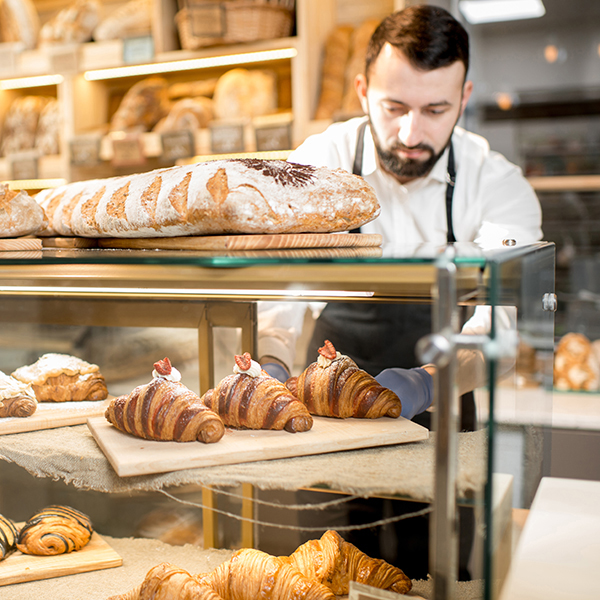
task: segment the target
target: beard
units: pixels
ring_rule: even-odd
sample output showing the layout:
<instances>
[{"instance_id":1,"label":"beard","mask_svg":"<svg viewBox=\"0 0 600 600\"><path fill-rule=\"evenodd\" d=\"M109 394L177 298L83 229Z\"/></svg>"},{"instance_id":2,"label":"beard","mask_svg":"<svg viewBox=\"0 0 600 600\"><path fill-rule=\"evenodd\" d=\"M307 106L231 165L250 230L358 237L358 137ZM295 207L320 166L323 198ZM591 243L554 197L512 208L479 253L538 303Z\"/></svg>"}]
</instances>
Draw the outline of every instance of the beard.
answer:
<instances>
[{"instance_id":1,"label":"beard","mask_svg":"<svg viewBox=\"0 0 600 600\"><path fill-rule=\"evenodd\" d=\"M408 147L397 141L392 144L389 148L384 149L371 123L371 130L376 150L381 164L384 169L391 174L400 179L412 179L426 176L441 157L450 142L451 135L438 153L430 146L426 144L419 144L413 147ZM429 153L429 158L422 160L418 160L402 157L397 153L400 151L408 151L410 150L421 150Z\"/></svg>"}]
</instances>

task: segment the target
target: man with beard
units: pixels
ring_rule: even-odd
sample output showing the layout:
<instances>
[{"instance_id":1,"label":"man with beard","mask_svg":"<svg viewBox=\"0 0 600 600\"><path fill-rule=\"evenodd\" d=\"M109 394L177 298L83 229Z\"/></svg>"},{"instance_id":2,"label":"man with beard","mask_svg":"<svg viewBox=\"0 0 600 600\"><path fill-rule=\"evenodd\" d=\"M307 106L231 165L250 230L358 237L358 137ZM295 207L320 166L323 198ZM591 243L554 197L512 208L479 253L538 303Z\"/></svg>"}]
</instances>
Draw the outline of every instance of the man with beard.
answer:
<instances>
[{"instance_id":1,"label":"man with beard","mask_svg":"<svg viewBox=\"0 0 600 600\"><path fill-rule=\"evenodd\" d=\"M357 76L355 85L365 116L332 125L323 133L310 137L289 157L288 161L343 169L362 176L374 188L382 209L378 218L362 227L361 232L382 234L385 251L392 246L431 244L442 247L449 242L476 242L486 247L501 247L503 239L513 239L520 245L541 239L541 210L536 195L518 168L490 149L486 140L457 126L472 93L473 83L466 78L469 65L469 43L467 31L446 10L430 5L415 5L388 16L375 30L368 47L364 74ZM417 340L431 332L431 308L426 305L367 303L328 303L319 316L307 353L307 363L314 361L325 339L401 397L403 405L402 415L428 426L427 410L432 398L432 366L420 367L414 352ZM413 578L427 577L427 525L425 517L398 522L395 534L389 529L350 532L346 537L370 556L380 556L402 568ZM400 503L372 500L351 504L348 514L300 515L307 526L322 520L325 525L372 522L383 516L407 511ZM473 389L485 365L480 353L460 351L458 390L462 393ZM461 579L469 577L466 568L470 547L472 514L461 513ZM475 423L473 398L463 396L461 429L473 429ZM484 320L475 316L462 328L464 333L483 333ZM302 493L304 501L316 502L319 498ZM263 365L277 376L277 364ZM417 510L419 505L408 503L408 511ZM282 357L272 350L262 353ZM396 549L394 539L404 540ZM273 363L267 356L260 362Z\"/></svg>"}]
</instances>

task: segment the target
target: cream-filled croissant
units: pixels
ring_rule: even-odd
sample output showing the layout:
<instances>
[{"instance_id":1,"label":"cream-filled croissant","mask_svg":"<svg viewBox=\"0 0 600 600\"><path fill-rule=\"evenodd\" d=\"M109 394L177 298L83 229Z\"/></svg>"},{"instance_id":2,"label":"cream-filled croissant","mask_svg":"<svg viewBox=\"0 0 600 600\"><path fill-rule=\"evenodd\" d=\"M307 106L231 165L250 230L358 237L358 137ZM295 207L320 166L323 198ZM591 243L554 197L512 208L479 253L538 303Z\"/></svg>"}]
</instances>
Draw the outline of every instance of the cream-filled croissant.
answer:
<instances>
[{"instance_id":1,"label":"cream-filled croissant","mask_svg":"<svg viewBox=\"0 0 600 600\"><path fill-rule=\"evenodd\" d=\"M250 353L235 356L234 373L226 377L214 388L207 391L202 397L202 402L220 415L226 426L237 428L281 430L292 432L308 431L312 426L313 420L305 406L289 392L285 385L262 370L259 364L251 359Z\"/></svg>"},{"instance_id":2,"label":"cream-filled croissant","mask_svg":"<svg viewBox=\"0 0 600 600\"><path fill-rule=\"evenodd\" d=\"M32 415L37 409L37 400L31 386L20 381L0 371L0 417L27 417Z\"/></svg>"},{"instance_id":3,"label":"cream-filled croissant","mask_svg":"<svg viewBox=\"0 0 600 600\"><path fill-rule=\"evenodd\" d=\"M31 385L38 401L56 402L75 401L95 401L107 399L108 393L105 380L100 372L98 365L88 363L74 356L63 354L48 353L43 355L33 364L21 367L13 372L12 376L22 382Z\"/></svg>"},{"instance_id":4,"label":"cream-filled croissant","mask_svg":"<svg viewBox=\"0 0 600 600\"><path fill-rule=\"evenodd\" d=\"M318 360L310 365L297 377L292 377L285 382L288 388L308 409L311 414L316 415L343 418L353 417L364 418L376 418L387 416L395 418L400 416L402 406L399 398L394 392L381 386L369 373L360 369L352 359L339 353L329 340L325 340L324 346L320 348Z\"/></svg>"},{"instance_id":5,"label":"cream-filled croissant","mask_svg":"<svg viewBox=\"0 0 600 600\"><path fill-rule=\"evenodd\" d=\"M137 387L128 395L123 395L112 400L105 413L106 419L119 430L148 440L187 442L196 440L207 443L219 442L224 433L224 425L220 417L201 402L197 394L180 382L181 375L178 370L172 367L169 358L154 363L153 379L149 383Z\"/></svg>"}]
</instances>

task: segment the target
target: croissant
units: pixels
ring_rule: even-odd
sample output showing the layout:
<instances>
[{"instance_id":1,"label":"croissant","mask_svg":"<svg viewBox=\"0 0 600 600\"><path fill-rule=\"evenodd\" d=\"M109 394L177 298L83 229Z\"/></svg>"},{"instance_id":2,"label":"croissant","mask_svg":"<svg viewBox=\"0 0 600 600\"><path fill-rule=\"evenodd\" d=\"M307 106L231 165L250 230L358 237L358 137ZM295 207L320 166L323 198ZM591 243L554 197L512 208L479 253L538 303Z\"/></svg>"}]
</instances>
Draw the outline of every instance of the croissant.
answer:
<instances>
[{"instance_id":1,"label":"croissant","mask_svg":"<svg viewBox=\"0 0 600 600\"><path fill-rule=\"evenodd\" d=\"M15 549L18 535L18 530L14 522L10 519L0 514L0 560L2 560L11 552Z\"/></svg>"},{"instance_id":2,"label":"croissant","mask_svg":"<svg viewBox=\"0 0 600 600\"><path fill-rule=\"evenodd\" d=\"M157 565L149 570L142 584L124 594L112 596L107 600L170 600L174 599L181 600L224 600L207 584L201 583L187 571L165 562Z\"/></svg>"},{"instance_id":3,"label":"croissant","mask_svg":"<svg viewBox=\"0 0 600 600\"><path fill-rule=\"evenodd\" d=\"M343 539L337 532L329 530L318 540L311 540L302 545L289 557L283 558L307 577L323 583L337 596L349 594L349 582L354 581L374 587L393 591L405 595L412 587L412 582L401 569L393 566L381 559L374 559L361 552L357 547Z\"/></svg>"},{"instance_id":4,"label":"croissant","mask_svg":"<svg viewBox=\"0 0 600 600\"><path fill-rule=\"evenodd\" d=\"M197 440L207 443L219 442L224 433L224 425L219 416L202 403L197 395L179 381L180 373L171 366L169 359L165 359L154 364L153 379L147 384L136 387L131 393L111 400L105 414L106 419L119 430L141 438L152 440L186 442Z\"/></svg>"},{"instance_id":5,"label":"croissant","mask_svg":"<svg viewBox=\"0 0 600 600\"><path fill-rule=\"evenodd\" d=\"M21 367L12 373L13 377L24 383L31 385L38 401L58 402L73 401L97 401L107 398L108 393L105 381L97 366L70 355L49 353L42 356L33 364Z\"/></svg>"},{"instance_id":6,"label":"croissant","mask_svg":"<svg viewBox=\"0 0 600 600\"><path fill-rule=\"evenodd\" d=\"M208 583L220 597L226 600L254 600L258 598L265 600L334 600L335 596L330 589L321 583L304 575L283 558L273 556L255 549L242 549L235 552L229 560L221 564L209 574L197 576L199 581Z\"/></svg>"},{"instance_id":7,"label":"croissant","mask_svg":"<svg viewBox=\"0 0 600 600\"><path fill-rule=\"evenodd\" d=\"M326 340L323 347L319 348L319 359L311 364L297 377L292 377L286 381L286 386L308 409L311 414L316 415L343 418L353 417L366 418L378 418L383 416L396 417L400 416L402 405L400 400L394 392L381 386L370 374L360 369L352 359L337 352L330 341Z\"/></svg>"},{"instance_id":8,"label":"croissant","mask_svg":"<svg viewBox=\"0 0 600 600\"><path fill-rule=\"evenodd\" d=\"M7 375L0 371L0 417L27 417L33 414L37 408L37 401L34 392L30 386L19 381L13 377Z\"/></svg>"},{"instance_id":9,"label":"croissant","mask_svg":"<svg viewBox=\"0 0 600 600\"><path fill-rule=\"evenodd\" d=\"M91 521L88 516L73 508L67 506L51 505L34 515L28 520L20 531L16 546L23 554L44 555L54 555L67 553L81 549L89 542L93 530Z\"/></svg>"},{"instance_id":10,"label":"croissant","mask_svg":"<svg viewBox=\"0 0 600 600\"><path fill-rule=\"evenodd\" d=\"M207 391L201 398L202 402L220 415L226 426L237 428L284 430L292 433L306 431L312 427L313 420L305 406L295 398L283 384L263 371L258 363L252 360L249 352L242 355L236 355L235 360L234 374L227 376L214 388Z\"/></svg>"}]
</instances>

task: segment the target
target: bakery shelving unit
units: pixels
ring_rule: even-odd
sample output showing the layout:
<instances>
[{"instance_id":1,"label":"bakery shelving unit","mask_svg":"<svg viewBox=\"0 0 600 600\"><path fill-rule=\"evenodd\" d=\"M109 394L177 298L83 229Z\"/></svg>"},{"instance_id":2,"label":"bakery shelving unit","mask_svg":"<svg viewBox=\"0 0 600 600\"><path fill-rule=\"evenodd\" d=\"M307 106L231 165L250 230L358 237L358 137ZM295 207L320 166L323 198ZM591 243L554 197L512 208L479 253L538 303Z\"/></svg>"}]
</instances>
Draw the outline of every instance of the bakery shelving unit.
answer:
<instances>
[{"instance_id":1,"label":"bakery shelving unit","mask_svg":"<svg viewBox=\"0 0 600 600\"><path fill-rule=\"evenodd\" d=\"M147 73L164 73L170 80L200 78L222 74L226 69L238 66L275 68L281 77L281 109L290 111L293 116L292 131L293 146L303 140L309 133L322 129L327 123L315 123L312 118L319 88L320 63L323 41L336 20L336 1L298 0L296 4L295 36L243 44L216 46L194 51L177 49L173 18L175 3L171 0L154 0L156 18L152 37L65 45L25 50L14 44L1 44L0 75L3 81L0 87L0 116L4 115L11 100L17 95L44 94L59 98L62 113L61 138L61 152L59 156L32 158L31 153L0 160L0 180L21 179L20 184L25 187L48 187L61 181L111 175L124 169L123 160L120 165L113 164L110 142L103 133L111 110L111 95L129 87ZM131 171L148 170L165 164L160 159L162 150L160 136L148 134L141 137L142 155ZM82 170L73 167L73 142L82 137L92 155L90 168ZM138 76L113 71L108 79L99 71L132 67ZM93 145L101 142L104 155L108 158L100 168ZM41 11L58 10L58 5L38 2ZM46 179L46 182L27 182L26 179ZM188 71L192 61L199 65ZM35 177L14 176L24 173Z\"/></svg>"},{"instance_id":2,"label":"bakery shelving unit","mask_svg":"<svg viewBox=\"0 0 600 600\"><path fill-rule=\"evenodd\" d=\"M544 433L548 406L546 395L553 345L554 245L540 243L483 254L475 245L455 245L441 254L437 248L384 249L381 256L325 250L317 253L288 251L247 254L153 251L44 250L39 256L0 256L0 319L3 333L15 325L25 328L18 342L24 347L35 347L41 325L52 328L58 345L62 330L75 325L110 327L184 327L198 330L200 391L207 389L214 381L212 334L214 326L233 325L242 329L242 350L255 350L256 301L343 300L378 302L433 302L435 335L429 340L427 357L440 365L440 384L436 389L440 424L425 442L247 463L206 467L128 478L118 477L85 425L0 436L0 456L37 475L62 479L85 491L133 495L149 491L166 490L177 494L187 487L204 488L244 485L246 494L242 514L253 515L251 490L321 488L362 496L384 496L433 502L436 526L433 532L435 559L430 565L439 598L452 598L452 591L440 591L455 579L454 541L456 500L473 507L488 533L474 551L486 584L486 598L493 598L493 579L503 579L509 561L512 476L496 472L494 464L494 395L500 371L514 360L517 336L536 349L543 377L535 393L537 413L529 428ZM489 379L482 389L490 418L474 433L457 433L454 426L457 408L453 363L456 349L463 346L484 355ZM456 332L457 306L491 306L492 326L490 333L467 340ZM538 444L526 460L529 470L520 476L534 486L546 469L543 448ZM117 571L107 571L104 576L94 574L95 587L100 577L102 590L88 589L88 598L105 597L110 590L121 591ZM500 307L515 307L516 330L503 334L495 316ZM253 519L246 521L246 541L252 537ZM204 513L210 512L211 495L207 492ZM515 403L520 404L520 391L513 385ZM211 536L210 519L206 519L205 535ZM207 538L205 548L215 543Z\"/></svg>"}]
</instances>

